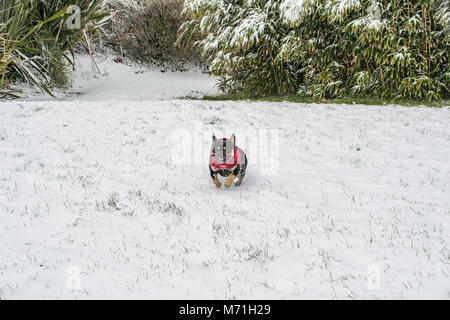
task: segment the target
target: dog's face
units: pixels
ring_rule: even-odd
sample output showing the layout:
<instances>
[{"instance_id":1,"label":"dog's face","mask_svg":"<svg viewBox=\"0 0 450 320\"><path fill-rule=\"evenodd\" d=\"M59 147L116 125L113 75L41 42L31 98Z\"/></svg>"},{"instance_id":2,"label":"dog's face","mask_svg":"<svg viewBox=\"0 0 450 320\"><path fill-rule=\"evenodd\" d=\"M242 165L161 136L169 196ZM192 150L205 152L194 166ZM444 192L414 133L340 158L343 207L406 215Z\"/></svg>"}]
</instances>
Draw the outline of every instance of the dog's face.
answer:
<instances>
[{"instance_id":1,"label":"dog's face","mask_svg":"<svg viewBox=\"0 0 450 320\"><path fill-rule=\"evenodd\" d=\"M230 139L220 139L218 140L213 134L212 140L212 144L211 153L213 158L219 163L226 163L226 162L231 160L234 156L235 139L235 135L233 134Z\"/></svg>"}]
</instances>

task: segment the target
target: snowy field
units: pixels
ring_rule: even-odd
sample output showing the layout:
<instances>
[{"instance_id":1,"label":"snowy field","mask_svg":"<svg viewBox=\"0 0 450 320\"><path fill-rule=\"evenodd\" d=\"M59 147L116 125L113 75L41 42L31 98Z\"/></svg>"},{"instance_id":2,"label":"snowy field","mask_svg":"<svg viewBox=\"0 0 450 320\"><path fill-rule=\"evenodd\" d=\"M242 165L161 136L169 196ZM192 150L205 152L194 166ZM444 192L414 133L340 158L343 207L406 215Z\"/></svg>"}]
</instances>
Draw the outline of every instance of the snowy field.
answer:
<instances>
[{"instance_id":1,"label":"snowy field","mask_svg":"<svg viewBox=\"0 0 450 320\"><path fill-rule=\"evenodd\" d=\"M450 108L338 105L185 100L178 97L215 93L214 79L197 72L179 73L138 70L123 65L106 62L100 64L104 77L88 80L82 68L74 88L81 95L37 98L0 102L0 299L180 298L335 299L377 299L450 298ZM210 179L206 157L198 157L198 146L207 154L213 130L217 134L236 132L238 145L248 150L250 165L242 186L217 189ZM273 161L268 164L264 161L270 153ZM264 138L264 132L277 134Z\"/></svg>"}]
</instances>

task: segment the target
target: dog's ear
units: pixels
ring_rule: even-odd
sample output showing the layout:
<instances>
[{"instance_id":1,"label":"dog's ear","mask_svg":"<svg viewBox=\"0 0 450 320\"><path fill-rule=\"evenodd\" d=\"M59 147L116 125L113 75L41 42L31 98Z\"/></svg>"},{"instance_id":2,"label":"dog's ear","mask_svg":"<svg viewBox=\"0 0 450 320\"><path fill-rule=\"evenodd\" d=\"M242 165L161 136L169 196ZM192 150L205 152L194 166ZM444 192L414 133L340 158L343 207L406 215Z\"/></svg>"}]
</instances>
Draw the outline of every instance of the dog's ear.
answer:
<instances>
[{"instance_id":1,"label":"dog's ear","mask_svg":"<svg viewBox=\"0 0 450 320\"><path fill-rule=\"evenodd\" d=\"M216 140L216 138L214 133L213 132L212 140L213 144Z\"/></svg>"},{"instance_id":2,"label":"dog's ear","mask_svg":"<svg viewBox=\"0 0 450 320\"><path fill-rule=\"evenodd\" d=\"M233 133L230 139L230 140L232 143L234 147L236 144L235 142L236 138L234 133Z\"/></svg>"}]
</instances>

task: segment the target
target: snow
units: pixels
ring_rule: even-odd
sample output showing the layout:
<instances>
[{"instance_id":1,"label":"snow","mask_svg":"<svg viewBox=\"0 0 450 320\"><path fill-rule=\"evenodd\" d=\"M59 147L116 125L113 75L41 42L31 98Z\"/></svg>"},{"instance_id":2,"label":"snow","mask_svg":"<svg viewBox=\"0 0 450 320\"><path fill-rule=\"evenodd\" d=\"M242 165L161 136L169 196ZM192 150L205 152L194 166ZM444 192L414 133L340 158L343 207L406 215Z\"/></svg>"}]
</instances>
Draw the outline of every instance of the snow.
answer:
<instances>
[{"instance_id":1,"label":"snow","mask_svg":"<svg viewBox=\"0 0 450 320\"><path fill-rule=\"evenodd\" d=\"M79 95L59 95L58 99L30 97L26 99L0 102L0 299L182 298L256 298L293 299L302 298L382 299L449 298L450 164L450 108L249 102L186 100L178 97L216 92L213 78L198 72L177 73L142 70L105 60L99 64L104 76L89 80L82 69L74 82ZM216 189L209 176L206 157L213 131L219 136L236 132L237 144L246 150L250 161L246 177L240 187ZM265 161L269 155L273 157L271 164Z\"/></svg>"},{"instance_id":2,"label":"snow","mask_svg":"<svg viewBox=\"0 0 450 320\"><path fill-rule=\"evenodd\" d=\"M285 20L290 23L294 23L298 21L302 18L304 14L309 13L312 7L316 4L316 0L283 0L280 6L281 11Z\"/></svg>"},{"instance_id":3,"label":"snow","mask_svg":"<svg viewBox=\"0 0 450 320\"><path fill-rule=\"evenodd\" d=\"M213 94L217 93L215 78L197 70L191 66L190 71L173 71L170 66L155 68L146 67L132 64L116 63L111 57L103 56L96 57L94 65L89 56L82 56L76 58L76 68L73 78L73 87L70 94L60 92L55 94L59 100L97 100L102 101L106 98L112 100L163 100L188 96L198 98L202 97L207 94ZM49 100L48 96L31 93L25 100Z\"/></svg>"}]
</instances>

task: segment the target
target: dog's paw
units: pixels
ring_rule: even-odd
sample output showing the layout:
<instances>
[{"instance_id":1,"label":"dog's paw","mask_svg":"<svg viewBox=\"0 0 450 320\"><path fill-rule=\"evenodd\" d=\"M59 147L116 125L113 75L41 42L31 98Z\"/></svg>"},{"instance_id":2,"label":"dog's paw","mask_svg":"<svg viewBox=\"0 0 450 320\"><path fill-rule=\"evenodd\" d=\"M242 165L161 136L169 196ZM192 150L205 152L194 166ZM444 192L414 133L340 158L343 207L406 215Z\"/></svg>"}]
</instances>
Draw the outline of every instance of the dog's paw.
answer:
<instances>
[{"instance_id":1,"label":"dog's paw","mask_svg":"<svg viewBox=\"0 0 450 320\"><path fill-rule=\"evenodd\" d=\"M228 188L232 185L233 182L235 177L232 175L230 175L227 179L225 183L225 187Z\"/></svg>"},{"instance_id":2,"label":"dog's paw","mask_svg":"<svg viewBox=\"0 0 450 320\"><path fill-rule=\"evenodd\" d=\"M222 184L220 182L216 182L218 183L215 183L215 185L217 188L221 188Z\"/></svg>"},{"instance_id":3,"label":"dog's paw","mask_svg":"<svg viewBox=\"0 0 450 320\"><path fill-rule=\"evenodd\" d=\"M240 186L242 181L237 181L235 185L236 186Z\"/></svg>"}]
</instances>

